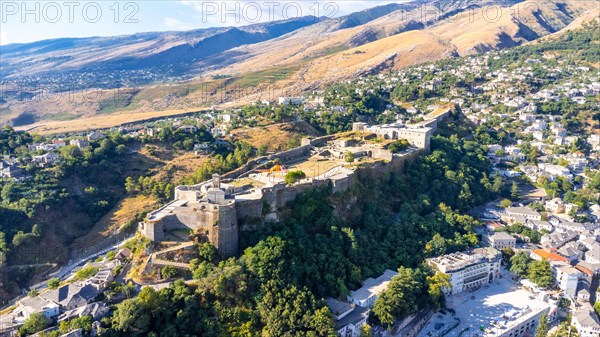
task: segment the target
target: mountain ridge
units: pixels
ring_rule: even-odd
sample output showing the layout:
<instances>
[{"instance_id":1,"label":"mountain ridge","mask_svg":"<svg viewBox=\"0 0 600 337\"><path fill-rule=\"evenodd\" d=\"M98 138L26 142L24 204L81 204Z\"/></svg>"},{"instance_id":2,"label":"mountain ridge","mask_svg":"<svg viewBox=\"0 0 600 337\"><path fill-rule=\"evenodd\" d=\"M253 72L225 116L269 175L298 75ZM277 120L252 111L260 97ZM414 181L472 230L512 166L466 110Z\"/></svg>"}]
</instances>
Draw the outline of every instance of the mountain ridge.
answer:
<instances>
[{"instance_id":1,"label":"mountain ridge","mask_svg":"<svg viewBox=\"0 0 600 337\"><path fill-rule=\"evenodd\" d=\"M39 100L0 102L0 124L25 125L58 131L68 124L84 124L81 118L93 117L97 120L117 114L121 115L120 119L137 119L138 113L165 114L218 107L230 107L272 97L252 93L244 94L245 90L259 92L267 87L281 95L300 95L307 90L319 89L332 82L347 80L362 74L393 70L430 61L512 47L551 35L598 14L598 3L571 0L516 1L466 0L458 2L436 0L380 6L339 18L310 18L294 22L268 36L253 35L256 39L240 37L228 46L219 40L231 35L244 36L243 29L219 28L219 35L212 31L202 38L195 34L193 42L154 46L163 49L141 61L133 57L125 61L107 52L105 63L98 62L86 69L88 73L96 72L110 74L113 87L102 87L103 98L94 101L78 98L68 101L62 98L54 100L51 105ZM107 109L106 100L113 95L110 90L117 87L132 88L118 90L126 96L124 102L108 104L111 108ZM491 20L482 13L500 3L504 14L496 20ZM178 78L171 67L178 62L185 63L187 78ZM422 14L428 5L434 8L443 7L436 18ZM135 76L147 76L151 77L145 84L135 85ZM15 89L12 96L38 97L35 92L23 93ZM76 81L77 72L65 72L65 82ZM158 63L164 66L154 73L143 67ZM214 44L217 49L206 51L202 44ZM111 62L121 62L122 68L111 66ZM152 45L136 45L136 48L153 48ZM240 44L241 38L254 43ZM112 78L125 78L121 83ZM66 60L69 65L76 60Z\"/></svg>"}]
</instances>

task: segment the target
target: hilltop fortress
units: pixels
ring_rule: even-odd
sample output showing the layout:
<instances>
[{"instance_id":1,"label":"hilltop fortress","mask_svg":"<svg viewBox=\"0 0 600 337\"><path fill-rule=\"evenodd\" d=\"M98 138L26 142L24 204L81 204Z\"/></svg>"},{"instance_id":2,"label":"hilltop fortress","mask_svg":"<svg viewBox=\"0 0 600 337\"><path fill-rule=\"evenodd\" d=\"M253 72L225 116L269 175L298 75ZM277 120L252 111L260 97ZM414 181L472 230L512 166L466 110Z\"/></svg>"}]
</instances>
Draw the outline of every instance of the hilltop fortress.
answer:
<instances>
[{"instance_id":1,"label":"hilltop fortress","mask_svg":"<svg viewBox=\"0 0 600 337\"><path fill-rule=\"evenodd\" d=\"M400 123L372 126L361 123L354 123L352 132L321 137L302 139L301 146L290 150L253 159L241 167L223 175L214 174L211 180L192 186L176 186L174 200L149 214L145 220L139 224L139 232L152 241L166 240L169 232L179 230L190 230L205 237L225 257L237 255L239 234L254 228L248 220L277 221L279 211L299 194L315 187L331 184L334 193L347 191L354 183L355 171L359 169L382 170L401 169L406 160L429 150L430 139L439 122L449 115L450 108L441 112L428 115L424 122L408 126ZM391 153L385 146L396 139L406 139L413 146L399 153ZM285 184L284 177L287 170L302 170L307 177L291 185ZM349 164L344 157L351 152L355 161Z\"/></svg>"}]
</instances>

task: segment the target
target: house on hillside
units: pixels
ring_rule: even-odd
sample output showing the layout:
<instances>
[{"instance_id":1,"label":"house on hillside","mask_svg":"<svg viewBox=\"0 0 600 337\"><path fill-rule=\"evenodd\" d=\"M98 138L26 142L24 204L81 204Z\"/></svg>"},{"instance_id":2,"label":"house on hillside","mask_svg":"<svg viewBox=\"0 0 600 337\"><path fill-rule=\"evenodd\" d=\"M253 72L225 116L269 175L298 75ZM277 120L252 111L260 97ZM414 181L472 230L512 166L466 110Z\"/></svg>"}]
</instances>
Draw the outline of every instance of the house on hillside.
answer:
<instances>
[{"instance_id":1,"label":"house on hillside","mask_svg":"<svg viewBox=\"0 0 600 337\"><path fill-rule=\"evenodd\" d=\"M90 142L84 139L73 139L71 140L70 141L70 145L78 147L80 149L84 149L90 146Z\"/></svg>"},{"instance_id":2,"label":"house on hillside","mask_svg":"<svg viewBox=\"0 0 600 337\"><path fill-rule=\"evenodd\" d=\"M339 336L346 337L360 337L361 329L366 323L370 313L370 309L345 302L343 302L333 298L326 298L326 303L331 312L334 316L335 320L335 328Z\"/></svg>"},{"instance_id":3,"label":"house on hillside","mask_svg":"<svg viewBox=\"0 0 600 337\"><path fill-rule=\"evenodd\" d=\"M26 180L29 176L27 176L24 170L20 168L15 165L12 165L8 166L8 165L3 168L0 168L0 179L4 178L9 179L11 179L15 181L22 181Z\"/></svg>"},{"instance_id":4,"label":"house on hillside","mask_svg":"<svg viewBox=\"0 0 600 337\"><path fill-rule=\"evenodd\" d=\"M363 282L363 286L356 290L351 292L347 297L348 302L353 303L359 306L366 308L371 308L378 297L378 295L386 289L392 278L398 274L397 272L388 269L384 271L384 273L375 279L369 278Z\"/></svg>"},{"instance_id":5,"label":"house on hillside","mask_svg":"<svg viewBox=\"0 0 600 337\"><path fill-rule=\"evenodd\" d=\"M98 273L86 282L87 284L91 285L99 291L102 291L108 287L113 280L114 278L113 273L111 269L103 269L99 271L98 272Z\"/></svg>"},{"instance_id":6,"label":"house on hillside","mask_svg":"<svg viewBox=\"0 0 600 337\"><path fill-rule=\"evenodd\" d=\"M90 141L94 141L102 139L106 137L103 133L97 131L93 131L88 134L87 139Z\"/></svg>"},{"instance_id":7,"label":"house on hillside","mask_svg":"<svg viewBox=\"0 0 600 337\"><path fill-rule=\"evenodd\" d=\"M79 318L90 315L94 320L99 320L105 316L109 313L109 307L105 303L101 302L95 302L79 307L75 309L66 311L58 317L58 321L69 320L76 318Z\"/></svg>"},{"instance_id":8,"label":"house on hillside","mask_svg":"<svg viewBox=\"0 0 600 337\"><path fill-rule=\"evenodd\" d=\"M503 218L507 217L510 222L519 222L524 223L528 220L541 220L541 214L536 211L526 207L507 207L503 212L506 216L501 217ZM517 220L522 220L525 219L525 221L514 221Z\"/></svg>"},{"instance_id":9,"label":"house on hillside","mask_svg":"<svg viewBox=\"0 0 600 337\"><path fill-rule=\"evenodd\" d=\"M72 284L66 284L54 290L47 291L39 295L40 297L58 304L65 310L71 310L86 305L100 293L93 285L87 285L82 287Z\"/></svg>"},{"instance_id":10,"label":"house on hillside","mask_svg":"<svg viewBox=\"0 0 600 337\"><path fill-rule=\"evenodd\" d=\"M18 302L18 306L15 314L19 315L23 317L23 319L28 319L32 315L42 313L48 319L58 316L60 312L60 306L56 303L39 296L34 297L27 297L23 299Z\"/></svg>"},{"instance_id":11,"label":"house on hillside","mask_svg":"<svg viewBox=\"0 0 600 337\"><path fill-rule=\"evenodd\" d=\"M496 249L500 250L506 247L514 248L516 244L516 238L509 234L505 232L491 232L484 235L484 242L490 246Z\"/></svg>"},{"instance_id":12,"label":"house on hillside","mask_svg":"<svg viewBox=\"0 0 600 337\"><path fill-rule=\"evenodd\" d=\"M180 131L188 133L195 133L198 129L196 126L192 125L183 125L178 128L178 131Z\"/></svg>"},{"instance_id":13,"label":"house on hillside","mask_svg":"<svg viewBox=\"0 0 600 337\"><path fill-rule=\"evenodd\" d=\"M571 324L576 328L579 333L581 337L596 337L600 335L600 320L594 311L593 307L589 303L585 303L575 311L572 316L571 320Z\"/></svg>"},{"instance_id":14,"label":"house on hillside","mask_svg":"<svg viewBox=\"0 0 600 337\"><path fill-rule=\"evenodd\" d=\"M49 166L54 164L59 161L60 157L55 153L53 152L49 152L43 155L33 156L32 160L33 162L42 166Z\"/></svg>"}]
</instances>

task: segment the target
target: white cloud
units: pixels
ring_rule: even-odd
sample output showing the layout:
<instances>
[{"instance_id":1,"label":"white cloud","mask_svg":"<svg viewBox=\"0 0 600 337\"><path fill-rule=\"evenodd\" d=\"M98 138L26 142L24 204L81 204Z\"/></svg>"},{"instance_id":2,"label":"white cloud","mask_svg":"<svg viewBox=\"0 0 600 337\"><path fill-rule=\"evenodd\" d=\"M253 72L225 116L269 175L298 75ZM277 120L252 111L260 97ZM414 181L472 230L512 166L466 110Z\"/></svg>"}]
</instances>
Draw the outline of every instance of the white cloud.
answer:
<instances>
[{"instance_id":1,"label":"white cloud","mask_svg":"<svg viewBox=\"0 0 600 337\"><path fill-rule=\"evenodd\" d=\"M164 19L164 23L169 29L182 30L187 30L195 28L191 25L174 18L169 17L165 17Z\"/></svg>"},{"instance_id":2,"label":"white cloud","mask_svg":"<svg viewBox=\"0 0 600 337\"><path fill-rule=\"evenodd\" d=\"M240 26L257 23L295 18L304 16L335 17L389 3L390 1L371 0L367 1L342 1L320 0L312 1L266 0L211 1L199 0L179 0L180 4L192 9L200 14L198 24L205 26ZM397 0L398 4L407 0Z\"/></svg>"},{"instance_id":3,"label":"white cloud","mask_svg":"<svg viewBox=\"0 0 600 337\"><path fill-rule=\"evenodd\" d=\"M8 35L6 31L0 31L0 45L6 45L12 42L8 39Z\"/></svg>"}]
</instances>

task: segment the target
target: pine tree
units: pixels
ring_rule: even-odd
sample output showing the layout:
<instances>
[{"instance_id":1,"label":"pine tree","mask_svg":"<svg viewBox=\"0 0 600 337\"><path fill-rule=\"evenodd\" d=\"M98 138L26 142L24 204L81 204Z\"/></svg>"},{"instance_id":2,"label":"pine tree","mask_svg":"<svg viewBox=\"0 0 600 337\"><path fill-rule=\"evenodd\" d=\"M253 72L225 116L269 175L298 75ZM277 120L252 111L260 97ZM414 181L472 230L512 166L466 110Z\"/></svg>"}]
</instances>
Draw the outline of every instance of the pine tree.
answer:
<instances>
[{"instance_id":1,"label":"pine tree","mask_svg":"<svg viewBox=\"0 0 600 337\"><path fill-rule=\"evenodd\" d=\"M520 190L517 183L513 181L511 188L511 197L513 201L519 200L520 198Z\"/></svg>"},{"instance_id":2,"label":"pine tree","mask_svg":"<svg viewBox=\"0 0 600 337\"><path fill-rule=\"evenodd\" d=\"M528 274L529 265L531 260L526 252L522 251L513 256L510 260L510 271L518 275L519 276L523 277Z\"/></svg>"},{"instance_id":3,"label":"pine tree","mask_svg":"<svg viewBox=\"0 0 600 337\"><path fill-rule=\"evenodd\" d=\"M546 337L548 333L548 316L546 312L544 312L539 318L539 322L536 331L535 337Z\"/></svg>"},{"instance_id":4,"label":"pine tree","mask_svg":"<svg viewBox=\"0 0 600 337\"><path fill-rule=\"evenodd\" d=\"M554 278L551 267L547 259L543 259L542 261L536 261L532 262L529 266L529 279L540 287L545 288L551 287L554 283Z\"/></svg>"},{"instance_id":5,"label":"pine tree","mask_svg":"<svg viewBox=\"0 0 600 337\"><path fill-rule=\"evenodd\" d=\"M135 181L132 177L127 177L125 181L125 188L128 193L132 193L136 191L137 187L137 185Z\"/></svg>"}]
</instances>

